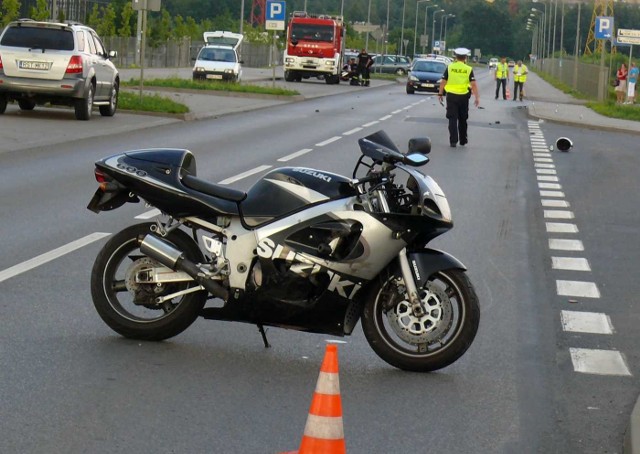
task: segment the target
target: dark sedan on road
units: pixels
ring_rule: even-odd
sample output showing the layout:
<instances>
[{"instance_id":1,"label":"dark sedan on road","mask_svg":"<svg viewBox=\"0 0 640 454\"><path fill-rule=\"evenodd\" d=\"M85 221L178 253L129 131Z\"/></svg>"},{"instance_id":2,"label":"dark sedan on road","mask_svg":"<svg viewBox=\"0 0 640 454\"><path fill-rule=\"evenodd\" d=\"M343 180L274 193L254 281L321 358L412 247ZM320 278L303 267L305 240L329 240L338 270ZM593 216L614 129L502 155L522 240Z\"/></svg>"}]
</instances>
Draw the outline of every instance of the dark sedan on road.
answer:
<instances>
[{"instance_id":1,"label":"dark sedan on road","mask_svg":"<svg viewBox=\"0 0 640 454\"><path fill-rule=\"evenodd\" d=\"M432 60L416 60L410 70L408 77L406 88L406 94L413 94L417 91L437 92L444 72L447 67L446 63L442 61Z\"/></svg>"}]
</instances>

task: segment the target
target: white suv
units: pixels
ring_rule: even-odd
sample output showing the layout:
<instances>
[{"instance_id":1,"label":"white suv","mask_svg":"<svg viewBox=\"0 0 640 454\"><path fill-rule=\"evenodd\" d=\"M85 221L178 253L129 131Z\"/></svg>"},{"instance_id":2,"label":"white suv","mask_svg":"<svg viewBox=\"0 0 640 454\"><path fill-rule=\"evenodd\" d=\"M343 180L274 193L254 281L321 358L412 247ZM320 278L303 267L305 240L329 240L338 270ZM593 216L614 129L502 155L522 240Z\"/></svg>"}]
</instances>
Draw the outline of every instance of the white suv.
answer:
<instances>
[{"instance_id":1,"label":"white suv","mask_svg":"<svg viewBox=\"0 0 640 454\"><path fill-rule=\"evenodd\" d=\"M88 27L74 23L61 23L43 22L24 19L8 24L0 37L0 114L5 113L8 101L17 101L21 110L32 110L38 104L49 103L59 105L69 105L75 107L75 115L78 120L90 120L93 106L99 106L100 113L104 116L113 116L116 112L119 87L119 73L110 59L117 56L116 52L107 52L95 31Z\"/></svg>"}]
</instances>

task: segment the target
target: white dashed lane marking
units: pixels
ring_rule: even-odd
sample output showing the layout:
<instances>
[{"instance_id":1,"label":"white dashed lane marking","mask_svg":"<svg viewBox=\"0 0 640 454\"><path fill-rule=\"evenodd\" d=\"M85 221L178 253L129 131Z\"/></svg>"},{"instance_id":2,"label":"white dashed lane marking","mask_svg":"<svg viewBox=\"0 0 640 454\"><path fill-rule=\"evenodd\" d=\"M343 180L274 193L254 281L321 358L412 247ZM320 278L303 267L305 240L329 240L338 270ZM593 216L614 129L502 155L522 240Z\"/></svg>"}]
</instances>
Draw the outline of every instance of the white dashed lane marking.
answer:
<instances>
[{"instance_id":1,"label":"white dashed lane marking","mask_svg":"<svg viewBox=\"0 0 640 454\"><path fill-rule=\"evenodd\" d=\"M613 334L613 327L609 316L605 314L601 313L574 311L569 311L563 310L561 313L561 321L564 331L606 335L610 335Z\"/></svg>"},{"instance_id":2,"label":"white dashed lane marking","mask_svg":"<svg viewBox=\"0 0 640 454\"><path fill-rule=\"evenodd\" d=\"M577 271L591 271L591 269L588 260L584 258L566 257L551 257L552 261L552 268L555 269Z\"/></svg>"},{"instance_id":3,"label":"white dashed lane marking","mask_svg":"<svg viewBox=\"0 0 640 454\"><path fill-rule=\"evenodd\" d=\"M624 358L620 352L609 350L603 350L576 348L570 348L570 353L575 372L600 375L607 375L630 376L631 374Z\"/></svg>"},{"instance_id":4,"label":"white dashed lane marking","mask_svg":"<svg viewBox=\"0 0 640 454\"><path fill-rule=\"evenodd\" d=\"M286 162L290 160L298 157L308 153L312 151L312 149L303 149L296 152L286 156L278 159L279 162Z\"/></svg>"},{"instance_id":5,"label":"white dashed lane marking","mask_svg":"<svg viewBox=\"0 0 640 454\"><path fill-rule=\"evenodd\" d=\"M376 120L377 121L373 121L362 125L363 128L364 126L364 128L372 126L380 122Z\"/></svg>"},{"instance_id":6,"label":"white dashed lane marking","mask_svg":"<svg viewBox=\"0 0 640 454\"><path fill-rule=\"evenodd\" d=\"M351 135L362 130L364 128L360 127L356 127L358 128L355 128L343 133L342 135L346 136Z\"/></svg>"},{"instance_id":7,"label":"white dashed lane marking","mask_svg":"<svg viewBox=\"0 0 640 454\"><path fill-rule=\"evenodd\" d=\"M315 145L319 147L322 147L341 139L343 137L339 136L335 136L316 144Z\"/></svg>"},{"instance_id":8,"label":"white dashed lane marking","mask_svg":"<svg viewBox=\"0 0 640 454\"><path fill-rule=\"evenodd\" d=\"M569 211L559 210L544 210L544 217L550 219L572 219L575 217L574 216L573 212Z\"/></svg>"},{"instance_id":9,"label":"white dashed lane marking","mask_svg":"<svg viewBox=\"0 0 640 454\"><path fill-rule=\"evenodd\" d=\"M570 239L549 239L549 248L553 250L578 251L584 251L584 247L582 241L578 240Z\"/></svg>"},{"instance_id":10,"label":"white dashed lane marking","mask_svg":"<svg viewBox=\"0 0 640 454\"><path fill-rule=\"evenodd\" d=\"M537 186L541 189L562 189L562 187L560 184L552 183L539 182Z\"/></svg>"},{"instance_id":11,"label":"white dashed lane marking","mask_svg":"<svg viewBox=\"0 0 640 454\"><path fill-rule=\"evenodd\" d=\"M543 207L557 207L555 208L569 207L570 205L568 201L562 200L546 199L542 199L541 202Z\"/></svg>"},{"instance_id":12,"label":"white dashed lane marking","mask_svg":"<svg viewBox=\"0 0 640 454\"><path fill-rule=\"evenodd\" d=\"M578 281L556 280L557 293L561 296L565 296L589 298L600 298L600 293L596 284L592 282Z\"/></svg>"},{"instance_id":13,"label":"white dashed lane marking","mask_svg":"<svg viewBox=\"0 0 640 454\"><path fill-rule=\"evenodd\" d=\"M379 119L379 121L384 121L388 119L392 118L392 115L387 115Z\"/></svg>"},{"instance_id":14,"label":"white dashed lane marking","mask_svg":"<svg viewBox=\"0 0 640 454\"><path fill-rule=\"evenodd\" d=\"M94 242L104 238L110 235L110 233L96 232L91 234L50 251L18 264L4 270L0 272L0 282L1 282L42 265L83 247Z\"/></svg>"},{"instance_id":15,"label":"white dashed lane marking","mask_svg":"<svg viewBox=\"0 0 640 454\"><path fill-rule=\"evenodd\" d=\"M540 196L543 197L553 197L564 198L565 196L564 192L560 191L549 191L541 190L540 192Z\"/></svg>"},{"instance_id":16,"label":"white dashed lane marking","mask_svg":"<svg viewBox=\"0 0 640 454\"><path fill-rule=\"evenodd\" d=\"M564 223L546 222L546 228L547 232L552 233L578 233L577 225L570 223Z\"/></svg>"},{"instance_id":17,"label":"white dashed lane marking","mask_svg":"<svg viewBox=\"0 0 640 454\"><path fill-rule=\"evenodd\" d=\"M162 212L158 209L153 209L151 210L143 213L137 216L135 216L135 220L136 219L144 220L153 218L159 216Z\"/></svg>"},{"instance_id":18,"label":"white dashed lane marking","mask_svg":"<svg viewBox=\"0 0 640 454\"><path fill-rule=\"evenodd\" d=\"M273 167L269 165L263 165L247 171L221 181L217 184L225 185L226 184L230 184L255 174L260 173Z\"/></svg>"}]
</instances>

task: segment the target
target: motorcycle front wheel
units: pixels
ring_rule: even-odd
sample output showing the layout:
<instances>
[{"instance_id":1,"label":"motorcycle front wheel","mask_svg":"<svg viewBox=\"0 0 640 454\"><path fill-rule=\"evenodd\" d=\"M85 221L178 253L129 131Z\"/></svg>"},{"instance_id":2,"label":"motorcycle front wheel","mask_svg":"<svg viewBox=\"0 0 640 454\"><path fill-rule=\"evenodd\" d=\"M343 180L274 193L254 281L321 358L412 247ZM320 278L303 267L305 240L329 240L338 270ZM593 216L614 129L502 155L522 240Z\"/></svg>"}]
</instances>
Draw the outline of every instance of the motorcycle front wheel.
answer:
<instances>
[{"instance_id":1,"label":"motorcycle front wheel","mask_svg":"<svg viewBox=\"0 0 640 454\"><path fill-rule=\"evenodd\" d=\"M362 319L363 330L368 342L374 351L385 361L391 365L404 370L419 372L428 372L443 368L453 363L465 353L474 339L478 329L480 316L477 296L469 279L463 271L454 269L434 273L422 287L419 292L425 311L425 315L418 317L414 315L405 291L404 282L399 272L390 273L374 285L365 304Z\"/></svg>"},{"instance_id":2,"label":"motorcycle front wheel","mask_svg":"<svg viewBox=\"0 0 640 454\"><path fill-rule=\"evenodd\" d=\"M146 270L162 266L140 252L138 238L151 232L152 223L144 223L131 226L116 234L109 240L98 254L92 271L91 282L91 291L94 305L99 315L107 325L122 336L133 339L159 341L172 337L182 332L195 321L207 298L207 291L198 291L184 294L158 303L157 298L176 293L198 285L193 281L157 284L140 283L139 276L144 276ZM196 263L202 263L204 259L197 244L182 230L174 230L165 237L190 260Z\"/></svg>"}]
</instances>

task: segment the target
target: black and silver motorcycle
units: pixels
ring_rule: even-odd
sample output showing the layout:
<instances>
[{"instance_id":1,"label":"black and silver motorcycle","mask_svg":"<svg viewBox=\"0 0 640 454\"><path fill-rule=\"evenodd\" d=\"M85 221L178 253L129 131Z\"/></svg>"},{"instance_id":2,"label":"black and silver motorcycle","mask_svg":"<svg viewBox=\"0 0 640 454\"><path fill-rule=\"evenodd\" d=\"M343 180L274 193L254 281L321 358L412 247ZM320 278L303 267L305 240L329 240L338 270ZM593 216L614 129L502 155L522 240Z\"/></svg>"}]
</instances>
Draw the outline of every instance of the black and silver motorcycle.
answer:
<instances>
[{"instance_id":1,"label":"black and silver motorcycle","mask_svg":"<svg viewBox=\"0 0 640 454\"><path fill-rule=\"evenodd\" d=\"M382 359L395 367L415 371L431 371L450 365L465 353L476 335L480 318L477 297L461 262L449 254L425 247L433 239L454 226L447 199L435 180L415 169L427 163L431 145L429 138L410 139L408 154L401 153L386 134L381 131L359 140L361 155L350 178L304 167L287 167L271 170L246 193L197 178L195 156L185 149L150 149L124 152L96 162L95 176L100 186L87 208L97 213L142 200L162 213L156 222L133 225L112 236L98 255L92 271L91 288L95 308L108 326L125 337L159 341L179 334L199 317L256 324L268 348L264 325L342 336L351 334L360 318L369 344Z\"/></svg>"}]
</instances>

